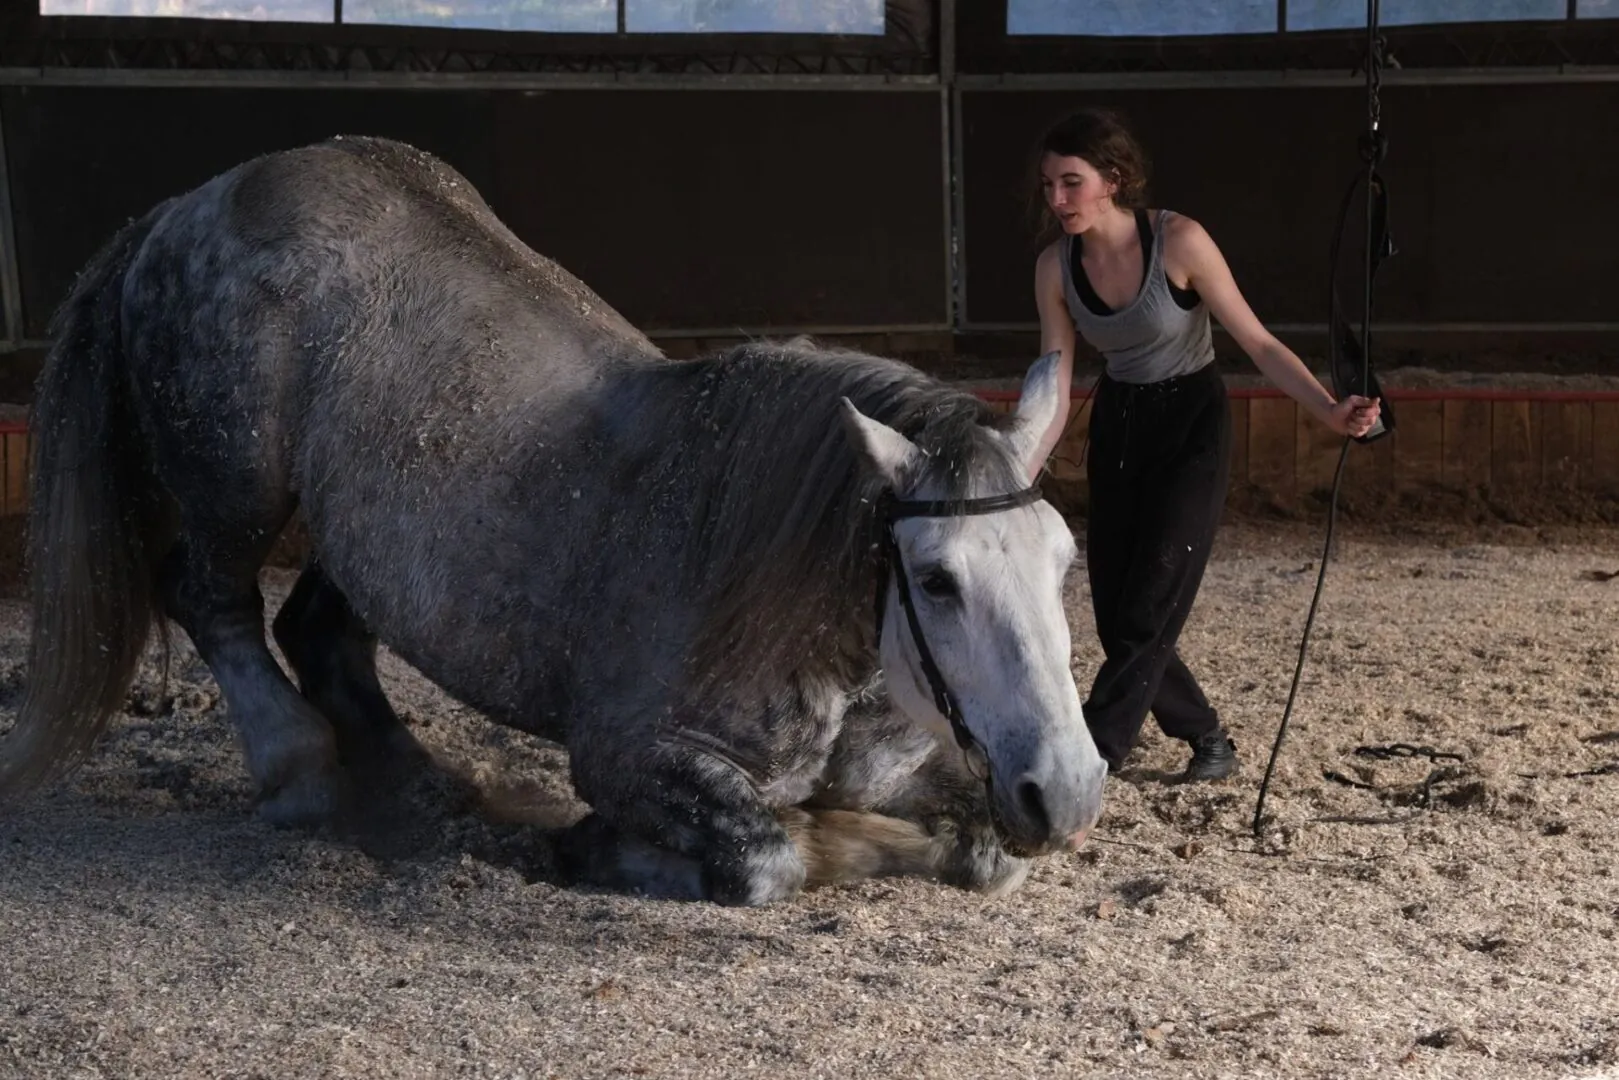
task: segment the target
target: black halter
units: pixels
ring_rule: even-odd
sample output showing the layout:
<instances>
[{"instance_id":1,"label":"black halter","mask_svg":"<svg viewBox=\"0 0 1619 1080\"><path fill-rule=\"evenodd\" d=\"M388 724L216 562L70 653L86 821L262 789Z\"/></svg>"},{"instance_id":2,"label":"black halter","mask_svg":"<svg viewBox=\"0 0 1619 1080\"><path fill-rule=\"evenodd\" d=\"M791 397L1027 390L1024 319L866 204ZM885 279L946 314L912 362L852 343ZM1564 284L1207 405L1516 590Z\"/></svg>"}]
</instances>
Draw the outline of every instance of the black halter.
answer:
<instances>
[{"instance_id":1,"label":"black halter","mask_svg":"<svg viewBox=\"0 0 1619 1080\"><path fill-rule=\"evenodd\" d=\"M923 673L929 684L937 709L949 722L956 740L964 752L977 744L964 722L960 708L938 668L928 647L915 611L903 560L893 528L894 523L905 518L924 517L955 517L987 514L1029 505L1040 500L1044 495L1037 483L1020 491L975 499L923 501L901 501L890 493L884 496L880 508L884 524L884 541L888 557L882 570L891 569L897 579L899 595ZM876 625L878 649L881 644L887 583L886 572L878 575L876 602Z\"/></svg>"}]
</instances>

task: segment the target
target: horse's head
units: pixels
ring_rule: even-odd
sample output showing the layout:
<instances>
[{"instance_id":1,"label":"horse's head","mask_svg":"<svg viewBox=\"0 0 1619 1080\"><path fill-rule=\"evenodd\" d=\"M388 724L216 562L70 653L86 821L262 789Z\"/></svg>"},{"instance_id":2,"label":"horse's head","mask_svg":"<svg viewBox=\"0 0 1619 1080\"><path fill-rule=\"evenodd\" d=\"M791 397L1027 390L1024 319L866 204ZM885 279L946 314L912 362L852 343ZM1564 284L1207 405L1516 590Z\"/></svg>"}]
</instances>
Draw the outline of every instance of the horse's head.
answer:
<instances>
[{"instance_id":1,"label":"horse's head","mask_svg":"<svg viewBox=\"0 0 1619 1080\"><path fill-rule=\"evenodd\" d=\"M1060 422L1056 359L1054 354L1034 364L1025 381L1014 424L1007 431L964 431L948 436L976 440L978 453L929 453L894 429L864 415L845 400L845 417L862 459L884 484L888 585L881 603L881 659L890 694L898 707L918 722L965 745L976 769L988 769L990 803L998 831L1010 850L1030 855L1079 846L1099 816L1106 769L1086 727L1071 669L1070 631L1062 601L1062 583L1077 550L1070 530L1059 514L1027 487L1043 435Z\"/></svg>"}]
</instances>

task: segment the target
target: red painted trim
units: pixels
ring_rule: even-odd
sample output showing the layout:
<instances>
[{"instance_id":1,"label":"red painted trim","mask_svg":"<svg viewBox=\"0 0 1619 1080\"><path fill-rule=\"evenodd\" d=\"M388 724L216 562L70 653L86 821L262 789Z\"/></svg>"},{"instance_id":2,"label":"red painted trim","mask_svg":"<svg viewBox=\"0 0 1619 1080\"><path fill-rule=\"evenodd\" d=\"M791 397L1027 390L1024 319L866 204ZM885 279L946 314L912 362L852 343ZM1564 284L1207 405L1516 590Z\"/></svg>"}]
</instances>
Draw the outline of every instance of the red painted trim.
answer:
<instances>
[{"instance_id":1,"label":"red painted trim","mask_svg":"<svg viewBox=\"0 0 1619 1080\"><path fill-rule=\"evenodd\" d=\"M0 435L23 434L27 434L29 429L26 421L0 421Z\"/></svg>"},{"instance_id":2,"label":"red painted trim","mask_svg":"<svg viewBox=\"0 0 1619 1080\"><path fill-rule=\"evenodd\" d=\"M1496 388L1396 388L1385 391L1385 396L1394 401L1442 401L1447 400L1573 402L1608 402L1619 401L1619 391L1578 391ZM1286 396L1283 391L1272 387L1232 388L1228 395L1235 399L1280 398Z\"/></svg>"},{"instance_id":3,"label":"red painted trim","mask_svg":"<svg viewBox=\"0 0 1619 1080\"><path fill-rule=\"evenodd\" d=\"M1450 400L1567 402L1619 402L1619 390L1599 390L1577 391L1497 388L1397 388L1386 391L1384 395L1392 401L1439 401ZM1274 387L1229 388L1228 394L1231 399L1274 399L1287 397L1284 392ZM983 400L1001 402L1018 400L1020 391L985 388L972 391ZM1081 400L1086 387L1075 386L1072 396L1075 402Z\"/></svg>"}]
</instances>

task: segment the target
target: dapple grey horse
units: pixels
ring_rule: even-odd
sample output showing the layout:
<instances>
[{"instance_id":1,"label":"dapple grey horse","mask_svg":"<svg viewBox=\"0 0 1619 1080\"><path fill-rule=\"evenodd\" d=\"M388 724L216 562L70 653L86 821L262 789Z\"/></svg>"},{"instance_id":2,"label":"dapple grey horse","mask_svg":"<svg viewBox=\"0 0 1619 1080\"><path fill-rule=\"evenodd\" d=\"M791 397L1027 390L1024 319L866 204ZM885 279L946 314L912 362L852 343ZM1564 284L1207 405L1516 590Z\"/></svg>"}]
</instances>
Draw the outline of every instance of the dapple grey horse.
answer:
<instances>
[{"instance_id":1,"label":"dapple grey horse","mask_svg":"<svg viewBox=\"0 0 1619 1080\"><path fill-rule=\"evenodd\" d=\"M1097 819L1106 773L1081 717L1060 590L1075 549L1069 529L1033 486L1039 437L1059 421L1052 361L1037 362L1010 417L901 363L805 342L747 344L692 361L672 361L584 284L510 234L463 176L430 154L386 139L340 138L244 162L127 225L91 260L57 314L32 416L35 444L29 551L34 626L25 699L0 761L0 794L16 798L60 777L89 750L123 702L154 620L170 619L187 633L221 688L265 819L294 826L340 819L377 777L433 764L386 700L374 665L378 641L488 719L564 744L575 789L592 810L557 846L569 880L726 903L765 904L817 883L879 873L919 873L987 892L1016 887L1032 856L1078 845ZM312 554L271 627L296 683L267 644L258 571L295 509L303 513Z\"/></svg>"}]
</instances>

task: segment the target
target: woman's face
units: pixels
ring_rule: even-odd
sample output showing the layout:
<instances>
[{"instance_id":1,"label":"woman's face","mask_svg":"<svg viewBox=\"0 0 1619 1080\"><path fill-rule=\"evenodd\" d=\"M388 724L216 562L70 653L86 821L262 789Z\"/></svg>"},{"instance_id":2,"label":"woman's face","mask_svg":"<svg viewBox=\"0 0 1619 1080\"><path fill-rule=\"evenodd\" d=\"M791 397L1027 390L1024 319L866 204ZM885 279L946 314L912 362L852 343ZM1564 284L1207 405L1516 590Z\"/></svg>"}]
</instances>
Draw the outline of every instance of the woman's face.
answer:
<instances>
[{"instance_id":1,"label":"woman's face","mask_svg":"<svg viewBox=\"0 0 1619 1080\"><path fill-rule=\"evenodd\" d=\"M1073 156L1061 156L1047 152L1041 162L1041 185L1048 206L1067 234L1080 234L1092 226L1097 219L1110 210L1116 185L1105 180L1096 168L1085 159Z\"/></svg>"}]
</instances>

